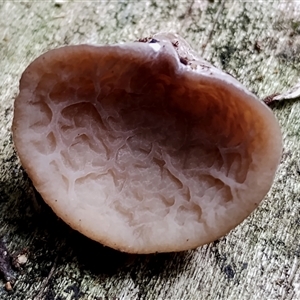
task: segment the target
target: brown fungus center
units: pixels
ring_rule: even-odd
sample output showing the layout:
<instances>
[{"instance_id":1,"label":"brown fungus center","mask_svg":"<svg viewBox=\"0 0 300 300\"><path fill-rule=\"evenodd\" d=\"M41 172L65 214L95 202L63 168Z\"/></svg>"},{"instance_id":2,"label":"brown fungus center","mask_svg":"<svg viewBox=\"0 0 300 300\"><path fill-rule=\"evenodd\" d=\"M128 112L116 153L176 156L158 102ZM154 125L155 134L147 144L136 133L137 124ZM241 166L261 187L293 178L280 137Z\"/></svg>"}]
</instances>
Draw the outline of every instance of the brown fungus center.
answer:
<instances>
[{"instance_id":1,"label":"brown fungus center","mask_svg":"<svg viewBox=\"0 0 300 300\"><path fill-rule=\"evenodd\" d=\"M22 163L42 197L62 219L75 229L104 244L123 251L139 253L178 251L193 248L222 236L239 223L255 209L271 186L281 152L281 134L277 123L271 111L248 92L234 79L204 62L188 49L186 43L178 37L176 45L169 37L161 35L152 43L132 43L110 46L69 46L47 52L35 60L24 72L20 85L20 93L15 102L15 112L13 124L14 141Z\"/></svg>"}]
</instances>

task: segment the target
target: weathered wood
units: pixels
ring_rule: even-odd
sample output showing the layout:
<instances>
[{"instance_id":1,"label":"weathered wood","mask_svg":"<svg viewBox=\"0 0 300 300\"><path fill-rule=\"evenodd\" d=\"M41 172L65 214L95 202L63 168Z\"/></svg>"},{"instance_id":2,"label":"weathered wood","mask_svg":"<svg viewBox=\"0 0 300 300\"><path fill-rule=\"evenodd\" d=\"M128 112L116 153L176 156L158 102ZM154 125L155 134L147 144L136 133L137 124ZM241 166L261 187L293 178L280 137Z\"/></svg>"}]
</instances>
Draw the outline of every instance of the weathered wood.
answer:
<instances>
[{"instance_id":1,"label":"weathered wood","mask_svg":"<svg viewBox=\"0 0 300 300\"><path fill-rule=\"evenodd\" d=\"M0 288L0 299L90 299L215 299L300 299L300 183L300 99L275 104L273 109L281 124L284 138L284 153L273 187L259 208L245 221L226 236L212 244L184 253L150 255L142 256L124 254L101 246L73 231L60 221L34 192L26 175L20 166L13 148L10 129L13 111L13 100L18 91L18 80L29 62L46 50L66 44L91 43L100 44L134 40L161 31L177 32L187 39L206 59L236 77L260 97L285 90L297 82L300 77L300 4L296 1L275 2L209 1L194 1L186 2L174 0L148 1L106 1L96 2L30 2L26 3L0 2L0 185L0 235L5 236L8 249L13 253L28 247L29 259L23 271L17 271L17 280L12 294Z\"/></svg>"}]
</instances>

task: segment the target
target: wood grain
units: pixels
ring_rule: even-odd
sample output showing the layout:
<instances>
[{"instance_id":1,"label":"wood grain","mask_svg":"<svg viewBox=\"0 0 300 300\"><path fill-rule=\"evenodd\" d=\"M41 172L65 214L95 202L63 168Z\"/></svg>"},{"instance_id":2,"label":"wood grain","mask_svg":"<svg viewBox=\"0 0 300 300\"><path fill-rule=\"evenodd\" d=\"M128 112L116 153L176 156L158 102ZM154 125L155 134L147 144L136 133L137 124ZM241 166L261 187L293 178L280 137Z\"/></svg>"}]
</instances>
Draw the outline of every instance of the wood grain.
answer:
<instances>
[{"instance_id":1,"label":"wood grain","mask_svg":"<svg viewBox=\"0 0 300 300\"><path fill-rule=\"evenodd\" d=\"M129 1L106 1L97 2L86 1L65 3L59 2L1 2L0 7L0 180L0 235L5 237L8 249L12 254L28 247L29 260L22 270L16 271L17 279L12 292L8 293L3 286L0 290L0 299L45 299L50 300L89 299L185 299L300 299L300 159L300 99L285 101L273 105L273 110L281 124L284 140L284 149L281 163L273 187L257 210L238 227L220 240L195 250L182 253L147 255L143 256L120 253L95 243L75 232L57 218L35 193L29 180L20 165L13 147L10 130L13 102L18 90L18 81L26 66L44 51L64 45L84 43L103 44L135 40L162 31L179 32L207 60L234 76L262 99L271 94L284 92L300 79L300 4L296 1L273 1L255 2L233 1Z\"/></svg>"}]
</instances>

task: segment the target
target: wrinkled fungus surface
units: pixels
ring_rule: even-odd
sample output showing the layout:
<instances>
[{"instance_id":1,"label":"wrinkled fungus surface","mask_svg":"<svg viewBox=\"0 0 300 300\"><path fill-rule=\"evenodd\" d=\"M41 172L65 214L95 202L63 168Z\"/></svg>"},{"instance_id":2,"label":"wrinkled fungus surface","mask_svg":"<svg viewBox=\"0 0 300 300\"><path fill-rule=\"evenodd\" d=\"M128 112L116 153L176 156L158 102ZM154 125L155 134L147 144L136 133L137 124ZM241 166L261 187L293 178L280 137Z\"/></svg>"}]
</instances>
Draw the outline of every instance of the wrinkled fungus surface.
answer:
<instances>
[{"instance_id":1,"label":"wrinkled fungus surface","mask_svg":"<svg viewBox=\"0 0 300 300\"><path fill-rule=\"evenodd\" d=\"M281 153L281 136L278 124L271 111L231 76L223 73L198 57L179 36L167 34L158 34L151 39L109 46L93 46L89 45L69 46L49 51L32 62L23 74L20 84L20 93L16 100L13 124L13 137L21 162L37 189L56 214L72 227L93 239L113 248L132 253L143 253L177 251L190 249L212 241L225 234L238 224L256 208L271 186Z\"/></svg>"}]
</instances>

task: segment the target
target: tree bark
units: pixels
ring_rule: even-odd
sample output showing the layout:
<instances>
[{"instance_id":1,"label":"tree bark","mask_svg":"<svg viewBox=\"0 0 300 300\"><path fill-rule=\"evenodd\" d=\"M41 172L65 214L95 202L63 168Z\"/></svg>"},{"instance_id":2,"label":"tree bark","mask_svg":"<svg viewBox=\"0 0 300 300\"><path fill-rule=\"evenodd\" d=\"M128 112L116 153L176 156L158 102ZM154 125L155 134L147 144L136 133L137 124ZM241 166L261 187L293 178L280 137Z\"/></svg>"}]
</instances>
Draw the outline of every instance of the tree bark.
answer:
<instances>
[{"instance_id":1,"label":"tree bark","mask_svg":"<svg viewBox=\"0 0 300 300\"><path fill-rule=\"evenodd\" d=\"M129 255L102 246L73 231L55 216L34 191L30 181L21 167L13 146L10 129L13 113L13 101L18 92L18 82L23 71L32 60L47 50L64 45L85 43L102 44L130 41L149 36L160 31L172 31L180 34L207 60L235 77L261 98L274 93L281 93L294 85L300 78L300 5L297 1L276 2L272 1L249 2L237 1L178 1L174 0L146 1L106 1L96 2L0 2L0 9L0 179L0 234L9 252L14 256L23 251L28 257L28 262L15 272L16 281L10 293L4 288L5 278L0 293L0 299L45 299L49 300L86 299L187 299L300 299L300 199L299 195L300 187L300 103L298 99L275 103L272 108L281 125L284 139L284 151L273 187L257 210L241 224L224 237L210 244L189 252L149 255Z\"/></svg>"}]
</instances>

